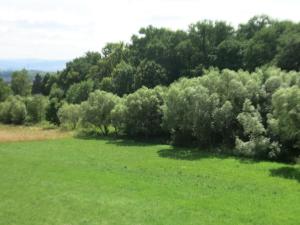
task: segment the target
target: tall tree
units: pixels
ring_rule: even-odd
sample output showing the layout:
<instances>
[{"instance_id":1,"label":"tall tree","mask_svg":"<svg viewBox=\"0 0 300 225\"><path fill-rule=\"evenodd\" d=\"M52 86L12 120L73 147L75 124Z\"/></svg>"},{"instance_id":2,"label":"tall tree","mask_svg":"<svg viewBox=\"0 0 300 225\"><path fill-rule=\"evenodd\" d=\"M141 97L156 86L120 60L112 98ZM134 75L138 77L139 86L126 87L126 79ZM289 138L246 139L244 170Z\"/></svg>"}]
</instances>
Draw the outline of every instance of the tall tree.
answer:
<instances>
[{"instance_id":1,"label":"tall tree","mask_svg":"<svg viewBox=\"0 0 300 225\"><path fill-rule=\"evenodd\" d=\"M11 91L11 90L8 84L4 82L4 81L0 76L0 102L3 101L10 95Z\"/></svg>"},{"instance_id":2,"label":"tall tree","mask_svg":"<svg viewBox=\"0 0 300 225\"><path fill-rule=\"evenodd\" d=\"M269 16L265 15L258 15L260 16L255 16L250 19L246 24L240 24L238 30L237 29L237 34L238 38L245 40L248 40L252 38L257 32L266 27L271 25L273 22L273 21Z\"/></svg>"},{"instance_id":3,"label":"tall tree","mask_svg":"<svg viewBox=\"0 0 300 225\"><path fill-rule=\"evenodd\" d=\"M241 42L234 39L229 39L231 40L225 40L218 45L217 50L217 55L216 66L221 69L226 69L224 68L236 70L243 68L243 47Z\"/></svg>"},{"instance_id":4,"label":"tall tree","mask_svg":"<svg viewBox=\"0 0 300 225\"><path fill-rule=\"evenodd\" d=\"M234 31L233 27L223 22L202 21L204 22L198 22L189 26L189 37L192 43L195 47L195 51L192 57L192 64L195 66L202 64L207 68L215 64L216 58L216 48L221 42L230 38L233 36Z\"/></svg>"},{"instance_id":5,"label":"tall tree","mask_svg":"<svg viewBox=\"0 0 300 225\"><path fill-rule=\"evenodd\" d=\"M135 72L135 70L131 65L126 63L123 60L121 63L116 66L112 73L112 83L114 91L114 92L120 96L121 96L125 94L130 94L128 93L132 92L133 86L133 80Z\"/></svg>"},{"instance_id":6,"label":"tall tree","mask_svg":"<svg viewBox=\"0 0 300 225\"><path fill-rule=\"evenodd\" d=\"M42 77L38 72L35 77L33 82L32 89L31 93L34 94L41 94L43 91L43 79Z\"/></svg>"},{"instance_id":7,"label":"tall tree","mask_svg":"<svg viewBox=\"0 0 300 225\"><path fill-rule=\"evenodd\" d=\"M31 90L31 82L28 73L24 68L23 70L19 71L17 71L12 74L11 87L12 90L15 95L26 96L30 94Z\"/></svg>"},{"instance_id":8,"label":"tall tree","mask_svg":"<svg viewBox=\"0 0 300 225\"><path fill-rule=\"evenodd\" d=\"M149 61L145 60L140 63L140 64L137 69L137 71L134 77L134 88L136 89L140 88L144 86L151 88L156 87L154 86L165 84L167 79L166 72L166 70L161 66L153 61Z\"/></svg>"},{"instance_id":9,"label":"tall tree","mask_svg":"<svg viewBox=\"0 0 300 225\"><path fill-rule=\"evenodd\" d=\"M277 64L280 68L288 70L295 70L300 71L300 32L296 34L288 34L283 37L281 41L282 45L281 50L280 50L278 55L277 56Z\"/></svg>"}]
</instances>

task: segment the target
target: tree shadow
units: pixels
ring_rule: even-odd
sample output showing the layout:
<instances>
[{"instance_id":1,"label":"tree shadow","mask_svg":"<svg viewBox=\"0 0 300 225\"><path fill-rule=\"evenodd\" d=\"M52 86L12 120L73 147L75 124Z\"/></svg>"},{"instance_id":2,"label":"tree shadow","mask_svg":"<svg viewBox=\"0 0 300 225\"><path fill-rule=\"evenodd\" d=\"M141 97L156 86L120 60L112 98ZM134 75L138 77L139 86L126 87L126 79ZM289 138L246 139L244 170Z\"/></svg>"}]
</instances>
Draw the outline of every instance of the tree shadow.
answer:
<instances>
[{"instance_id":1,"label":"tree shadow","mask_svg":"<svg viewBox=\"0 0 300 225\"><path fill-rule=\"evenodd\" d=\"M144 147L155 146L165 144L167 144L160 141L156 140L132 139L130 139L125 137L123 138L115 138L105 139L108 141L105 143L109 144L118 145L116 146L134 147Z\"/></svg>"},{"instance_id":2,"label":"tree shadow","mask_svg":"<svg viewBox=\"0 0 300 225\"><path fill-rule=\"evenodd\" d=\"M232 150L218 148L218 147L213 148L209 148L204 150L194 147L181 147L171 146L168 148L162 149L157 151L157 153L160 157L173 159L180 160L196 160L208 158L216 158L220 159L233 158L245 164L251 164L263 162L268 160L238 156L233 154ZM166 139L156 138L134 138L126 136L121 135L117 136L111 132L109 135L103 135L98 133L92 132L89 133L83 132L75 134L75 138L79 139L90 140L94 140L105 141L106 144L110 144L118 146L133 147L146 147L164 145L169 145ZM288 178L288 174L293 174L289 177L296 177L299 182L299 168L296 172L286 171L283 168L283 171L270 171L275 176L279 176L283 177ZM292 169L297 169L290 167L285 168Z\"/></svg>"},{"instance_id":3,"label":"tree shadow","mask_svg":"<svg viewBox=\"0 0 300 225\"><path fill-rule=\"evenodd\" d=\"M294 167L280 167L282 168L272 169L270 171L270 175L274 177L279 177L287 179L295 180L299 182L300 184L300 168Z\"/></svg>"},{"instance_id":4,"label":"tree shadow","mask_svg":"<svg viewBox=\"0 0 300 225\"><path fill-rule=\"evenodd\" d=\"M203 159L206 158L218 158L222 159L230 157L232 157L225 154L222 154L217 152L209 151L211 150L202 151L196 148L186 148L176 147L172 147L167 149L162 149L157 152L160 157L173 159L180 160L190 160L190 161Z\"/></svg>"},{"instance_id":5,"label":"tree shadow","mask_svg":"<svg viewBox=\"0 0 300 225\"><path fill-rule=\"evenodd\" d=\"M243 156L235 156L241 163L246 164L252 164L264 162L269 162L268 160L264 159L255 158L251 158Z\"/></svg>"},{"instance_id":6,"label":"tree shadow","mask_svg":"<svg viewBox=\"0 0 300 225\"><path fill-rule=\"evenodd\" d=\"M111 144L119 146L136 147L149 146L153 146L167 144L166 140L160 139L155 139L138 138L134 139L126 136L117 136L114 134L104 135L97 133L86 133L82 132L75 135L75 138L79 139L88 140L93 140L106 141L106 144Z\"/></svg>"}]
</instances>

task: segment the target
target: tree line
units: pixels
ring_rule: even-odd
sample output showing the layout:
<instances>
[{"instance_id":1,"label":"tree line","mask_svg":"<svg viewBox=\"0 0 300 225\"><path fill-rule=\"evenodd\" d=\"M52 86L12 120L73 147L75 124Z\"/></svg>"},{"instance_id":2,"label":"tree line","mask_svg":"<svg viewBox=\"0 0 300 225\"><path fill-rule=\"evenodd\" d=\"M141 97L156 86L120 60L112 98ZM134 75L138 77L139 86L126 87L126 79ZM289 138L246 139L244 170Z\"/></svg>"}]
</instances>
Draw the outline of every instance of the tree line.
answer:
<instances>
[{"instance_id":1,"label":"tree line","mask_svg":"<svg viewBox=\"0 0 300 225\"><path fill-rule=\"evenodd\" d=\"M165 28L158 28L151 26L140 29L138 34L132 36L130 43L109 43L103 48L101 53L95 52L88 52L85 56L77 58L67 64L65 69L54 76L47 75L42 78L37 76L34 82L35 89L34 93L50 94L51 88L54 84L63 91L64 98L68 98L69 103L78 103L85 100L91 91L98 89L114 93L120 96L131 93L143 86L150 88L160 85L168 85L181 77L191 77L202 76L204 69L215 68L237 70L241 69L253 72L257 67L268 66L275 66L285 70L300 70L300 24L289 21L279 21L263 15L251 18L247 23L239 25L237 29L225 22L219 21L201 21L190 25L186 31L182 30L173 31Z\"/></svg>"},{"instance_id":2,"label":"tree line","mask_svg":"<svg viewBox=\"0 0 300 225\"><path fill-rule=\"evenodd\" d=\"M89 52L83 57L77 58L67 64L65 69L53 75L47 74L43 76L37 74L32 85L26 70L13 72L11 84L0 81L0 122L20 124L27 123L37 123L44 120L71 129L92 129L107 135L113 126L114 133L146 138L163 137L171 140L174 145L190 145L202 147L221 146L221 150L244 156L284 160L299 156L300 142L300 76L299 72L300 68L300 24L287 21L278 21L265 16L256 16L236 29L224 22L201 21L191 25L187 31L173 31L163 28L147 27L140 30L139 34L133 36L130 43L110 43L105 46L101 53Z\"/></svg>"},{"instance_id":3,"label":"tree line","mask_svg":"<svg viewBox=\"0 0 300 225\"><path fill-rule=\"evenodd\" d=\"M244 156L270 159L289 160L300 155L300 73L295 71L287 72L274 67L258 69L254 72L212 69L204 71L203 76L192 78L182 78L168 86L158 86L151 88L143 87L134 92L122 97L112 93L101 90L96 90L90 93L87 99L79 104L68 103L66 99L51 101L63 96L59 89L52 89L49 97L38 95L24 97L11 95L5 101L0 104L0 122L20 124L25 122L34 123L46 120L58 123L62 127L69 129L75 129L92 130L107 136L112 129L117 134L136 138L137 137L147 138L164 137L171 140L173 145L186 146L197 146L202 148L213 147L220 147L222 151Z\"/></svg>"}]
</instances>

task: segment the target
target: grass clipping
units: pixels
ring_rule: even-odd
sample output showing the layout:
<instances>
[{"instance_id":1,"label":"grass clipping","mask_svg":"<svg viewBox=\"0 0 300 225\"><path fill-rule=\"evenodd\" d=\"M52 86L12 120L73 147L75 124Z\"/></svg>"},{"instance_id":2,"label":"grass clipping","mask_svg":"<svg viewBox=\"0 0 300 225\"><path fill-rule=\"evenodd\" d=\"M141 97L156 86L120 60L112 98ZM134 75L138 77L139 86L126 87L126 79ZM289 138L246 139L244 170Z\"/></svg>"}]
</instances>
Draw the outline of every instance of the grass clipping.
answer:
<instances>
[{"instance_id":1,"label":"grass clipping","mask_svg":"<svg viewBox=\"0 0 300 225\"><path fill-rule=\"evenodd\" d=\"M43 140L47 140L65 138L71 136L70 132L66 132L56 129L44 129L40 127L17 126L8 126L0 125L0 143L3 142L11 142L26 141Z\"/></svg>"}]
</instances>

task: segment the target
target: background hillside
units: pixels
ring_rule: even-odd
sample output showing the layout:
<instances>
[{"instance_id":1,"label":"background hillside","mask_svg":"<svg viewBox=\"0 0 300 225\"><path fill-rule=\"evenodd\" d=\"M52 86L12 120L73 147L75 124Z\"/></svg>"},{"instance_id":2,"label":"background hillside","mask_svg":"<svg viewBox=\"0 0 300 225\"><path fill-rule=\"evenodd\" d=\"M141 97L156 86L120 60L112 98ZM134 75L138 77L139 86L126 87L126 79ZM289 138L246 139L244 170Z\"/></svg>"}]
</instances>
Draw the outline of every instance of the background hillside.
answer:
<instances>
[{"instance_id":1,"label":"background hillside","mask_svg":"<svg viewBox=\"0 0 300 225\"><path fill-rule=\"evenodd\" d=\"M35 73L40 73L42 75L47 72L55 72L59 70L61 70L65 68L66 61L64 60L53 60L33 59L0 59L0 77L1 77L7 82L9 82L11 78L11 75L13 71L20 70L25 68L29 72L29 76L33 79L33 77L37 74Z\"/></svg>"},{"instance_id":2,"label":"background hillside","mask_svg":"<svg viewBox=\"0 0 300 225\"><path fill-rule=\"evenodd\" d=\"M10 82L11 81L11 77L12 73L16 70L5 70L1 71L0 69L0 78L4 78L2 79L6 82ZM33 81L36 74L40 74L42 76L46 75L45 74L50 72L51 74L51 71L32 70L28 70L28 75L31 81Z\"/></svg>"}]
</instances>

